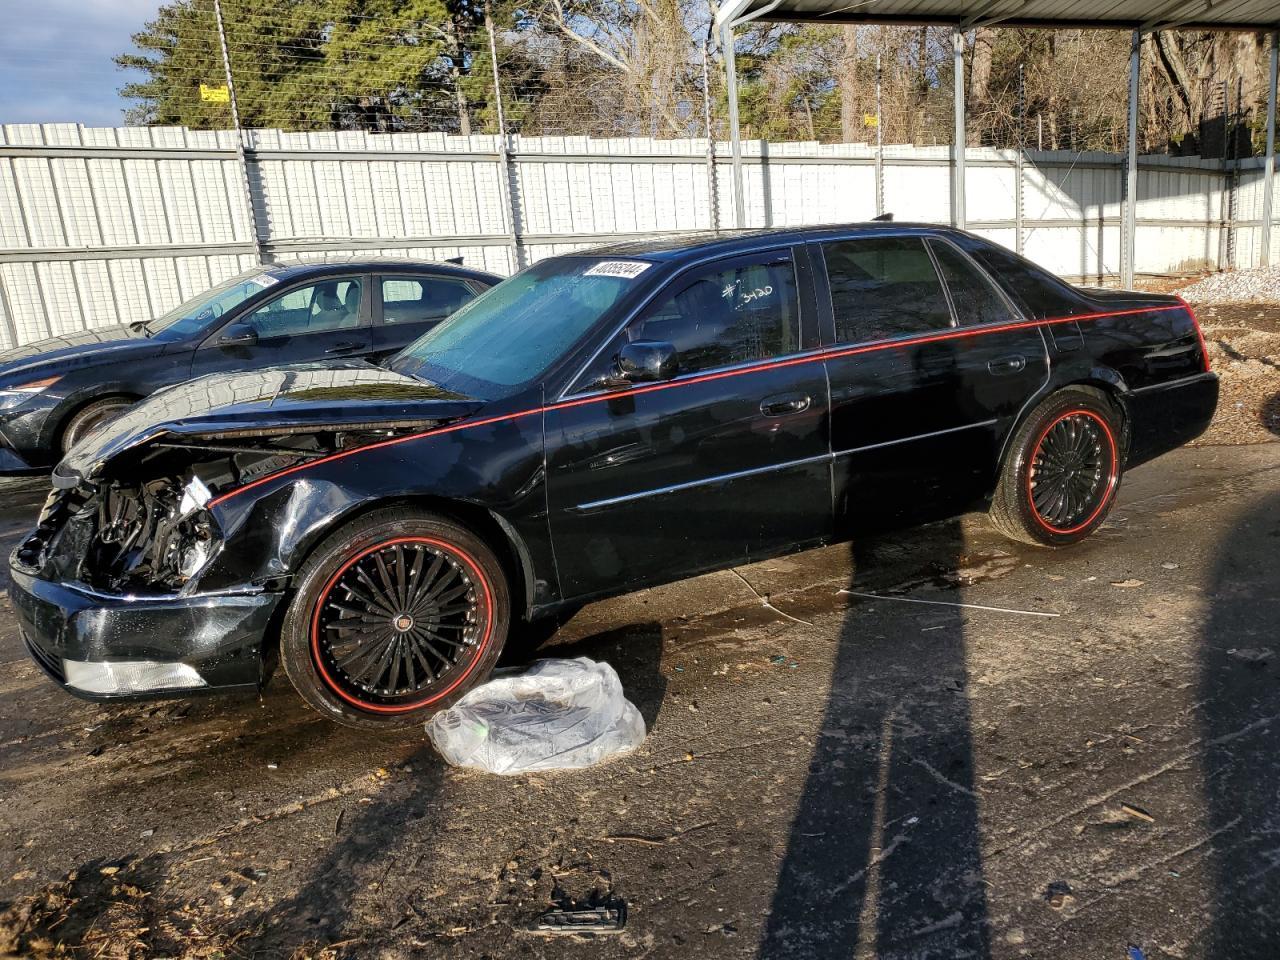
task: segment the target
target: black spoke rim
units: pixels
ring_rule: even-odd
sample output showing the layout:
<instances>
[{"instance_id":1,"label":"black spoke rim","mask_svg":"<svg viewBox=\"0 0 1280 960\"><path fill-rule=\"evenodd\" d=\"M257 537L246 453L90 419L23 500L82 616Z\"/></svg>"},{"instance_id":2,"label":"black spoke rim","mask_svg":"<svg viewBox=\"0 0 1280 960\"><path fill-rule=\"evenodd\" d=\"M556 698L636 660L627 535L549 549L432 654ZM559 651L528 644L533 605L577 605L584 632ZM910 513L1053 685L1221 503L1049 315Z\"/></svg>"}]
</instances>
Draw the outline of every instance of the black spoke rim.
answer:
<instances>
[{"instance_id":1,"label":"black spoke rim","mask_svg":"<svg viewBox=\"0 0 1280 960\"><path fill-rule=\"evenodd\" d=\"M1060 416L1042 435L1033 454L1028 487L1031 506L1040 521L1052 530L1069 531L1088 524L1097 514L1113 486L1114 476L1114 453L1111 439L1103 423L1092 414L1080 411Z\"/></svg>"},{"instance_id":2,"label":"black spoke rim","mask_svg":"<svg viewBox=\"0 0 1280 960\"><path fill-rule=\"evenodd\" d=\"M325 679L347 700L374 708L415 707L431 700L433 691L449 689L475 663L487 631L486 588L474 563L440 543L426 538L397 540L368 551L351 560L333 576L320 599L313 623L313 649Z\"/></svg>"}]
</instances>

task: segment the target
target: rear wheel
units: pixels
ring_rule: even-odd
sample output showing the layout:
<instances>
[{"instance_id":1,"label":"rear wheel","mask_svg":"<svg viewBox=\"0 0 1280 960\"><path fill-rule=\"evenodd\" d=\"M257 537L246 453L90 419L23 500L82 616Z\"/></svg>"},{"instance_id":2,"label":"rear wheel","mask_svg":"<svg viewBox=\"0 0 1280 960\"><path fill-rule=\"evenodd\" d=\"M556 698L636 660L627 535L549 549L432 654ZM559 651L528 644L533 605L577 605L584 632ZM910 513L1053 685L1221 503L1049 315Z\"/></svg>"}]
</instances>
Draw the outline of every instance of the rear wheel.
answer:
<instances>
[{"instance_id":1,"label":"rear wheel","mask_svg":"<svg viewBox=\"0 0 1280 960\"><path fill-rule=\"evenodd\" d=\"M1082 540L1104 523L1117 494L1123 470L1119 445L1120 419L1112 404L1094 390L1071 388L1055 393L1034 410L1015 435L1001 472L990 514L995 526L1012 539L1045 546L1065 546Z\"/></svg>"},{"instance_id":2,"label":"rear wheel","mask_svg":"<svg viewBox=\"0 0 1280 960\"><path fill-rule=\"evenodd\" d=\"M455 522L430 514L381 509L353 522L319 545L298 576L299 587L282 626L281 662L292 684L310 705L339 723L362 728L392 728L412 726L452 703L487 676L503 647L510 618L509 592L500 562L485 543Z\"/></svg>"},{"instance_id":3,"label":"rear wheel","mask_svg":"<svg viewBox=\"0 0 1280 960\"><path fill-rule=\"evenodd\" d=\"M123 414L134 403L131 399L123 397L111 397L89 403L70 417L63 429L61 439L61 450L64 455L82 439L94 430Z\"/></svg>"}]
</instances>

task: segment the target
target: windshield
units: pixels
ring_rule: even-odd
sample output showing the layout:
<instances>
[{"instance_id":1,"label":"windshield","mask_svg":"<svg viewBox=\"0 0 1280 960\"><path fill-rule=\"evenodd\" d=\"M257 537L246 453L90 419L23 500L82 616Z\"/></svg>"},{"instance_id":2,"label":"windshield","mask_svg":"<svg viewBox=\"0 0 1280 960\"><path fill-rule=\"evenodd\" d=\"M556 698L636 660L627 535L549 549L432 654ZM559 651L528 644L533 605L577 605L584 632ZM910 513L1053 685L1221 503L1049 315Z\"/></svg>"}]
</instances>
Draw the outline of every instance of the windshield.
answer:
<instances>
[{"instance_id":1,"label":"windshield","mask_svg":"<svg viewBox=\"0 0 1280 960\"><path fill-rule=\"evenodd\" d=\"M498 399L540 376L629 291L650 264L642 261L567 257L543 261L482 294L397 354L387 365L393 370L430 381L451 390L484 399Z\"/></svg>"},{"instance_id":2,"label":"windshield","mask_svg":"<svg viewBox=\"0 0 1280 960\"><path fill-rule=\"evenodd\" d=\"M167 338L179 338L196 333L218 318L256 294L278 282L275 278L262 272L260 267L233 277L179 306L157 319L148 322L143 326L149 334L155 335L163 332Z\"/></svg>"}]
</instances>

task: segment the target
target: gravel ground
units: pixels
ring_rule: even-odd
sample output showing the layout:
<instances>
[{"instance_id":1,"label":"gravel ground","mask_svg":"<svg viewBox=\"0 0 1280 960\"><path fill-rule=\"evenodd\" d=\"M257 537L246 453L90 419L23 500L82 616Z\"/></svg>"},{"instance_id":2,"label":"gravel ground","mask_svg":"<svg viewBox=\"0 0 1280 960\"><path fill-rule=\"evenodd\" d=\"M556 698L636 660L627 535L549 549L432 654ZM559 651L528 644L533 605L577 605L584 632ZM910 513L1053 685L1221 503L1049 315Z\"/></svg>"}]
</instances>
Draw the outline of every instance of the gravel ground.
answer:
<instances>
[{"instance_id":1,"label":"gravel ground","mask_svg":"<svg viewBox=\"0 0 1280 960\"><path fill-rule=\"evenodd\" d=\"M1280 265L1212 274L1181 288L1177 292L1190 302L1202 304L1219 303L1280 303Z\"/></svg>"}]
</instances>

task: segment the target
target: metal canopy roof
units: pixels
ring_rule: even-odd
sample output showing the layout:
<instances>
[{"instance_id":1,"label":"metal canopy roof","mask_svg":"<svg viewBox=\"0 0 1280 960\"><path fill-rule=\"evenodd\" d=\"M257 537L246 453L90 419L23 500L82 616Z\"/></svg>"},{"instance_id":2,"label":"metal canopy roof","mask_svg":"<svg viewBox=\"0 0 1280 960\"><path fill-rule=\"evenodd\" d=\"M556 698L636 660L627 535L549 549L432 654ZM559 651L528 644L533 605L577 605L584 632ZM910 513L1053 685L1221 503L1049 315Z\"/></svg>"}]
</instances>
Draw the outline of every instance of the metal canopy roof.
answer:
<instances>
[{"instance_id":1,"label":"metal canopy roof","mask_svg":"<svg viewBox=\"0 0 1280 960\"><path fill-rule=\"evenodd\" d=\"M793 22L909 24L949 24L968 28L980 25L1134 29L1164 29L1183 28L1260 30L1280 28L1280 0L1066 0L967 0L774 0L725 0L717 16L718 26L756 19Z\"/></svg>"}]
</instances>

